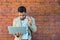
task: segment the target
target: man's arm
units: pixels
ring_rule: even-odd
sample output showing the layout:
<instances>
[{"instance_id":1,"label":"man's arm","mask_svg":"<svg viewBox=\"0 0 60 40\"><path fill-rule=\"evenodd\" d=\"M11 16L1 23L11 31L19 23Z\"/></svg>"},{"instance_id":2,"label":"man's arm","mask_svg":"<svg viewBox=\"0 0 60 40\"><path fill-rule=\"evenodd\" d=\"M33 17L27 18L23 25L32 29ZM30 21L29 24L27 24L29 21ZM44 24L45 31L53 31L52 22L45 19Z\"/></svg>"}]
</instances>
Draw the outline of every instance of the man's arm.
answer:
<instances>
[{"instance_id":1,"label":"man's arm","mask_svg":"<svg viewBox=\"0 0 60 40\"><path fill-rule=\"evenodd\" d=\"M13 19L13 27L17 27L18 25L17 24L17 20L15 19ZM23 35L19 33L15 33L17 34L15 34L13 35L19 37Z\"/></svg>"},{"instance_id":2,"label":"man's arm","mask_svg":"<svg viewBox=\"0 0 60 40\"><path fill-rule=\"evenodd\" d=\"M14 18L13 20L13 27L17 26L16 25L16 22Z\"/></svg>"},{"instance_id":3,"label":"man's arm","mask_svg":"<svg viewBox=\"0 0 60 40\"><path fill-rule=\"evenodd\" d=\"M15 17L13 20L13 27L18 27L19 25L18 23L19 19L18 21Z\"/></svg>"},{"instance_id":4,"label":"man's arm","mask_svg":"<svg viewBox=\"0 0 60 40\"><path fill-rule=\"evenodd\" d=\"M31 18L31 22L32 23L28 24L30 29L31 29L32 32L36 32L37 30L37 28L35 22L35 20L32 16Z\"/></svg>"}]
</instances>

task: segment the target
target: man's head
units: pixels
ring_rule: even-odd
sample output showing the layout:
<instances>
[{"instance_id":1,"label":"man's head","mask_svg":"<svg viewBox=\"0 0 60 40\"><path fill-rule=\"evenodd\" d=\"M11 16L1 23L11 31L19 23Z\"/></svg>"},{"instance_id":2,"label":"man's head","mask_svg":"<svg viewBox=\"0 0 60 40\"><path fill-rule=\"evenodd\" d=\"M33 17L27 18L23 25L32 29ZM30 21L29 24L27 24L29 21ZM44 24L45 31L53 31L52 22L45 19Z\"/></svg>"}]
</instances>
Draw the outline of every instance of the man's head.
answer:
<instances>
[{"instance_id":1,"label":"man's head","mask_svg":"<svg viewBox=\"0 0 60 40\"><path fill-rule=\"evenodd\" d=\"M18 12L21 20L23 20L26 16L26 8L24 6L20 6L18 9Z\"/></svg>"}]
</instances>

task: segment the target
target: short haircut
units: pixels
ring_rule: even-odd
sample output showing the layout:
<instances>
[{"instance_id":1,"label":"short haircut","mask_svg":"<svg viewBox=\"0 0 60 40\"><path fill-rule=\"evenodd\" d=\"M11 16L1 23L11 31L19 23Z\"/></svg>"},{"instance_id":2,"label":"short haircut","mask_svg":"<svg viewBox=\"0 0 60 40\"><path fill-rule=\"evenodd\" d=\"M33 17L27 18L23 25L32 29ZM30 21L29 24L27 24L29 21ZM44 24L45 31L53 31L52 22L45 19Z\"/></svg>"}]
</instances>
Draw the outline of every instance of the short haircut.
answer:
<instances>
[{"instance_id":1,"label":"short haircut","mask_svg":"<svg viewBox=\"0 0 60 40\"><path fill-rule=\"evenodd\" d=\"M18 8L18 12L22 12L21 13L25 12L26 14L26 8L23 6L21 6Z\"/></svg>"}]
</instances>

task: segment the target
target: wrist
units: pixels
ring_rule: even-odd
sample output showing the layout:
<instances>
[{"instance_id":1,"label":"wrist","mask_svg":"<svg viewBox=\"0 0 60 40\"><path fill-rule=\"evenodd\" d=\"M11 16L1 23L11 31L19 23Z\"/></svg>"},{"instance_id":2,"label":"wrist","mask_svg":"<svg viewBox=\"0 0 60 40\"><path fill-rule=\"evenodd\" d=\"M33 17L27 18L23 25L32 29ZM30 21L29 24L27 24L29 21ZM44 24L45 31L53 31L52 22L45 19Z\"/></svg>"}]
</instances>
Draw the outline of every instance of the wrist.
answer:
<instances>
[{"instance_id":1,"label":"wrist","mask_svg":"<svg viewBox=\"0 0 60 40\"><path fill-rule=\"evenodd\" d=\"M31 25L31 23L27 25L30 27Z\"/></svg>"}]
</instances>

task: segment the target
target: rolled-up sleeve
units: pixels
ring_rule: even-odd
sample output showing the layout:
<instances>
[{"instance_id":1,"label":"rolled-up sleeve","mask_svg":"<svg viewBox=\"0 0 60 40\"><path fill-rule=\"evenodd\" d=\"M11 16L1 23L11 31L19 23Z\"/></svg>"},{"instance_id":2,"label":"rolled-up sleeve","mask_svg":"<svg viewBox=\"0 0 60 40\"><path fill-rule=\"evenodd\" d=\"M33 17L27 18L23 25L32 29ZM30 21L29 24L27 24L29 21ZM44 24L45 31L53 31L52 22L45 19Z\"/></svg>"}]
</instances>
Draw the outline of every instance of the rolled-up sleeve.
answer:
<instances>
[{"instance_id":1,"label":"rolled-up sleeve","mask_svg":"<svg viewBox=\"0 0 60 40\"><path fill-rule=\"evenodd\" d=\"M32 16L31 20L32 19L31 23L30 28L32 32L36 32L37 30L36 23L35 25L35 20Z\"/></svg>"}]
</instances>

